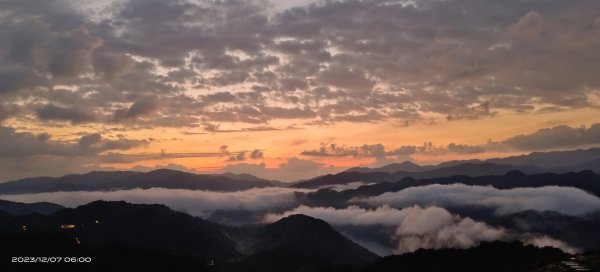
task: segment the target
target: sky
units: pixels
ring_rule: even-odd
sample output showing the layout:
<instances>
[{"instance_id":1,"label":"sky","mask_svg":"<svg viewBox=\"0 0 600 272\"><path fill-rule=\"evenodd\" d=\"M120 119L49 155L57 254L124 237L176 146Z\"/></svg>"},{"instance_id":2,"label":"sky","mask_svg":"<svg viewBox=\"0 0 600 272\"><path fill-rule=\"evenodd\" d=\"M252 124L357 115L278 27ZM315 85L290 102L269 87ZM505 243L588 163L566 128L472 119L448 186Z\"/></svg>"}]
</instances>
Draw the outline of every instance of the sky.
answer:
<instances>
[{"instance_id":1,"label":"sky","mask_svg":"<svg viewBox=\"0 0 600 272\"><path fill-rule=\"evenodd\" d=\"M0 181L37 176L54 176L98 170L126 170L147 171L162 167L202 173L243 172L266 178L291 181L339 171L352 166L377 166L409 160L421 164L435 164L446 160L503 157L539 151L562 150L600 146L600 0L478 0L354 1L128 0L118 1L0 0Z\"/></svg>"}]
</instances>

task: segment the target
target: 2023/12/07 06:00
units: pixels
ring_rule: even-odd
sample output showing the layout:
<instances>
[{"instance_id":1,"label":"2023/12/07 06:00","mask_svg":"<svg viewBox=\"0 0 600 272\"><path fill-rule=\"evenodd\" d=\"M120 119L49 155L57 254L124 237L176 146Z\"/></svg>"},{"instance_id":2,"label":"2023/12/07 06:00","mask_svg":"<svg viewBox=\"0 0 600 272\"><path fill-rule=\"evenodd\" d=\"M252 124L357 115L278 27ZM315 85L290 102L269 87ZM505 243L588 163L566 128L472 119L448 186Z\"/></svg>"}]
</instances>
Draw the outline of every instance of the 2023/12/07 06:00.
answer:
<instances>
[{"instance_id":1,"label":"2023/12/07 06:00","mask_svg":"<svg viewBox=\"0 0 600 272\"><path fill-rule=\"evenodd\" d=\"M92 259L91 257L77 257L74 256L70 257L12 257L11 262L14 263L60 263L62 262L67 263L89 263L93 260Z\"/></svg>"}]
</instances>

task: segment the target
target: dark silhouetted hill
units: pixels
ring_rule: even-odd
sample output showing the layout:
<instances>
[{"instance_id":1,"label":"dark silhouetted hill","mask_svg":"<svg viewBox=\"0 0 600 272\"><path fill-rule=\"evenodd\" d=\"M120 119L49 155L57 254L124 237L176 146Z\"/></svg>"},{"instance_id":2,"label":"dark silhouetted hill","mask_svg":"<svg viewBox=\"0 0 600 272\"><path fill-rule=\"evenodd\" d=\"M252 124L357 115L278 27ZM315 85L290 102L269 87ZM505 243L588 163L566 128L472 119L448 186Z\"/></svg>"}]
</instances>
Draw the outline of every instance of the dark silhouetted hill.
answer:
<instances>
[{"instance_id":1,"label":"dark silhouetted hill","mask_svg":"<svg viewBox=\"0 0 600 272\"><path fill-rule=\"evenodd\" d=\"M182 213L173 211L162 205L132 204L121 202L96 201L73 209L66 208L49 215L34 214L15 216L0 211L0 257L19 256L90 256L102 267L111 271L123 271L134 264L148 271L188 271L195 266L201 271L319 271L325 268L345 266L359 266L375 260L379 257L351 241L336 231L324 221L301 215L291 216L261 227L232 228L220 225ZM242 244L247 247L242 255ZM144 263L144 258L151 258ZM154 264L157 269L151 269Z\"/></svg>"},{"instance_id":2,"label":"dark silhouetted hill","mask_svg":"<svg viewBox=\"0 0 600 272\"><path fill-rule=\"evenodd\" d=\"M359 266L375 260L379 257L340 234L324 221L303 215L292 215L276 222L265 226L257 231L254 237L255 242L250 246L249 250L252 254L238 263L230 265L226 271L318 271L324 268L347 266Z\"/></svg>"},{"instance_id":3,"label":"dark silhouetted hill","mask_svg":"<svg viewBox=\"0 0 600 272\"><path fill-rule=\"evenodd\" d=\"M39 214L45 214L45 215L53 213L64 208L63 206L56 204L47 202L29 203L11 202L13 201L0 200L0 211L3 211L13 215L21 215L38 213Z\"/></svg>"}]
</instances>

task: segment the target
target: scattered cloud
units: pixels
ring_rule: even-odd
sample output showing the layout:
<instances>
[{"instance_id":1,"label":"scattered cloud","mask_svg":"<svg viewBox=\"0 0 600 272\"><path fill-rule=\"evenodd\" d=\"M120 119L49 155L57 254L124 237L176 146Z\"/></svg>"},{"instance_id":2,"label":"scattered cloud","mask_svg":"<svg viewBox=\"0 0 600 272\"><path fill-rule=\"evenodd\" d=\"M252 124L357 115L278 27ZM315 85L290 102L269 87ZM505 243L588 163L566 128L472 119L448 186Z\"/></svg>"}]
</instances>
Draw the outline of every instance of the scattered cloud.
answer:
<instances>
[{"instance_id":1,"label":"scattered cloud","mask_svg":"<svg viewBox=\"0 0 600 272\"><path fill-rule=\"evenodd\" d=\"M104 118L84 118L85 121L109 124L114 121L123 121L140 126L184 126L199 122L238 122L264 125L275 119L305 119L308 123L359 122L378 122L391 119L409 123L432 114L448 120L490 118L502 111L533 112L538 108L572 109L591 107L588 95L600 86L600 81L594 72L598 70L598 15L593 12L600 4L589 0L540 2L504 1L491 9L486 1L420 1L408 5L403 1L320 1L293 8L272 10L265 1L150 1L130 0L112 4L90 6L74 1L51 1L37 5L11 0L3 2L4 9L0 63L0 93L7 104L15 104L35 93L42 103L68 110L79 106ZM73 86L71 103L60 103L51 94L56 86ZM36 115L41 123L49 120L74 122L60 114L60 108L53 108L55 115L44 113ZM192 95L191 89L201 90L201 95ZM149 114L155 114L155 118L139 118Z\"/></svg>"},{"instance_id":2,"label":"scattered cloud","mask_svg":"<svg viewBox=\"0 0 600 272\"><path fill-rule=\"evenodd\" d=\"M519 150L525 150L529 151L568 148L596 145L600 144L600 123L595 123L588 127L584 126L578 127L571 127L564 125L541 129L529 134L523 134L511 137L498 143L494 142L488 144L492 146L499 145L501 146L496 148L506 148L506 147Z\"/></svg>"}]
</instances>

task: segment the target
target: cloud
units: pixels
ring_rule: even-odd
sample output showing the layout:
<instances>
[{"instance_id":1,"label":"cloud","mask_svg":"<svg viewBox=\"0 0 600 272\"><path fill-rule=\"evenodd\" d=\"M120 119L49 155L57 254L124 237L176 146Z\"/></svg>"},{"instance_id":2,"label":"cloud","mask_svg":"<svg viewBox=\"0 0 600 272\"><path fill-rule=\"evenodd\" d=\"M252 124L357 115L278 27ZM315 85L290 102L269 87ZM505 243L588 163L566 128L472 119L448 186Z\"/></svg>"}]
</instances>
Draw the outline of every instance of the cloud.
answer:
<instances>
[{"instance_id":1,"label":"cloud","mask_svg":"<svg viewBox=\"0 0 600 272\"><path fill-rule=\"evenodd\" d=\"M256 188L243 191L231 192L217 192L159 188L122 190L106 192L61 192L13 195L1 195L0 199L30 203L35 202L46 201L70 207L76 207L96 200L125 201L133 203L152 204L163 204L175 210L182 211L195 216L207 217L216 211L280 211L293 208L298 204L297 192L308 192L309 190L274 187Z\"/></svg>"},{"instance_id":2,"label":"cloud","mask_svg":"<svg viewBox=\"0 0 600 272\"><path fill-rule=\"evenodd\" d=\"M26 132L18 132L12 128L0 127L0 156L3 157L13 158L25 156L40 155L72 156L95 155L108 150L123 150L147 144L146 140L132 140L124 138L113 140L104 138L99 134L94 134L84 135L75 142L66 142L49 140L48 134L37 135Z\"/></svg>"},{"instance_id":3,"label":"cloud","mask_svg":"<svg viewBox=\"0 0 600 272\"><path fill-rule=\"evenodd\" d=\"M416 153L418 148L415 146L404 146L388 151L385 150L385 146L381 144L365 144L361 146L352 146L338 145L334 143L321 143L321 147L316 150L310 150L302 151L301 155L317 157L343 157L347 156L358 157L373 157L377 158L395 155L407 155Z\"/></svg>"},{"instance_id":4,"label":"cloud","mask_svg":"<svg viewBox=\"0 0 600 272\"><path fill-rule=\"evenodd\" d=\"M545 247L549 247L558 248L567 253L576 254L582 250L573 247L562 241L554 239L546 235L524 234L522 240L526 245L531 245L542 248Z\"/></svg>"},{"instance_id":5,"label":"cloud","mask_svg":"<svg viewBox=\"0 0 600 272\"><path fill-rule=\"evenodd\" d=\"M37 117L42 120L48 120L69 121L74 124L92 121L96 120L94 114L86 111L77 107L69 108L58 106L51 104L47 104L42 107L37 109L36 112Z\"/></svg>"},{"instance_id":6,"label":"cloud","mask_svg":"<svg viewBox=\"0 0 600 272\"><path fill-rule=\"evenodd\" d=\"M150 114L158 110L160 106L157 98L153 96L147 96L149 97L144 97L130 105L129 109L120 109L116 111L114 117L115 121L119 121L127 119L131 119Z\"/></svg>"},{"instance_id":7,"label":"cloud","mask_svg":"<svg viewBox=\"0 0 600 272\"><path fill-rule=\"evenodd\" d=\"M497 145L504 146L514 149L521 150L542 150L568 148L595 145L600 144L600 123L595 123L588 127L584 126L579 127L579 128L562 125L538 130L530 134L523 134L511 137L502 141L499 143L490 143L491 146Z\"/></svg>"},{"instance_id":8,"label":"cloud","mask_svg":"<svg viewBox=\"0 0 600 272\"><path fill-rule=\"evenodd\" d=\"M0 126L0 180L28 177L35 175L56 175L100 169L99 162L105 152L119 150L127 150L148 144L148 140L136 140L123 137L109 138L97 133L83 135L79 138L68 141L54 139L51 134L45 133L35 134L27 132L19 132L12 128Z\"/></svg>"},{"instance_id":9,"label":"cloud","mask_svg":"<svg viewBox=\"0 0 600 272\"><path fill-rule=\"evenodd\" d=\"M265 216L265 222L273 222L284 217L294 214L303 214L324 220L335 226L371 226L375 225L392 227L396 228L392 237L398 243L393 253L400 254L424 248L436 249L445 248L466 248L477 246L481 241L510 240L520 240L539 247L548 246L559 248L567 252L578 252L574 248L561 241L555 240L547 236L525 233L519 234L500 227L493 227L483 222L476 221L468 217L464 218L450 213L446 209L434 206L426 207L415 205L400 209L396 209L386 205L383 205L373 209L367 209L356 206L350 206L342 209L300 206L292 210L281 213L270 213Z\"/></svg>"},{"instance_id":10,"label":"cloud","mask_svg":"<svg viewBox=\"0 0 600 272\"><path fill-rule=\"evenodd\" d=\"M451 120L467 120L493 117L504 112L537 112L541 109L569 110L594 107L593 95L600 85L600 80L594 72L600 68L597 46L600 28L595 12L600 4L591 0L532 2L503 1L492 9L485 0L463 1L419 1L409 4L403 1L321 1L293 8L273 11L265 1L148 1L132 0L90 5L76 1L54 1L32 4L14 0L3 1L6 14L2 18L3 27L0 31L0 93L7 103L22 101L34 92L41 102L70 109L79 106L103 116L89 121L113 125L114 119L127 120L131 128L154 126L181 127L202 122L237 122L263 125L277 119L303 119L307 125L341 122L377 122L393 120L408 124L433 118ZM73 103L60 103L50 93L59 86L72 86ZM143 97L156 96L160 109ZM42 113L37 120L45 125ZM137 118L153 114L155 118Z\"/></svg>"},{"instance_id":11,"label":"cloud","mask_svg":"<svg viewBox=\"0 0 600 272\"><path fill-rule=\"evenodd\" d=\"M354 202L366 203L372 206L378 206L386 204L398 208L407 207L415 204L423 206L438 205L436 206L451 207L477 206L493 208L497 216L506 215L528 210L543 211L555 211L567 215L580 216L600 210L600 198L576 188L551 186L535 188L518 188L506 190L500 190L492 187L478 186L470 186L461 184L443 185L435 184L426 186L412 187L396 192L388 192L377 196L360 199L353 199Z\"/></svg>"},{"instance_id":12,"label":"cloud","mask_svg":"<svg viewBox=\"0 0 600 272\"><path fill-rule=\"evenodd\" d=\"M422 208L414 205L414 207L403 209L406 214L401 223L396 230L396 235L399 241L396 253L400 253L412 252L422 248L430 249L451 248L467 248L476 246L482 241L506 240L507 236L505 229L491 227L484 223L475 221L469 218L463 218L450 214L446 209L435 207Z\"/></svg>"},{"instance_id":13,"label":"cloud","mask_svg":"<svg viewBox=\"0 0 600 272\"><path fill-rule=\"evenodd\" d=\"M365 144L361 146L352 146L340 145L333 143L322 143L318 149L314 149L302 151L299 155L314 157L371 157L376 159L376 161L398 161L393 159L393 157L398 157L404 160L410 159L410 156L416 154L438 155L453 154L476 154L491 151L498 151L502 152L515 151L533 151L552 150L577 147L585 147L594 146L600 144L600 123L596 123L587 127L583 126L577 128L564 125L541 129L529 134L522 134L514 136L498 141L488 140L487 144L477 145L471 145L456 143L450 143L446 146L440 145L435 145L431 142L424 142L424 144L419 146L413 145L407 145L394 148L390 148L380 144Z\"/></svg>"},{"instance_id":14,"label":"cloud","mask_svg":"<svg viewBox=\"0 0 600 272\"><path fill-rule=\"evenodd\" d=\"M56 38L47 50L48 66L48 70L55 76L73 76L84 72L91 67L92 52L103 44L102 39L92 36L86 28L81 27L67 32Z\"/></svg>"},{"instance_id":15,"label":"cloud","mask_svg":"<svg viewBox=\"0 0 600 272\"><path fill-rule=\"evenodd\" d=\"M368 183L357 181L356 182L352 182L345 184L325 185L318 187L318 189L322 189L326 188L330 190L341 192L342 191L354 189L358 188L362 186L376 184L374 183Z\"/></svg>"},{"instance_id":16,"label":"cloud","mask_svg":"<svg viewBox=\"0 0 600 272\"><path fill-rule=\"evenodd\" d=\"M486 150L482 147L451 143L446 146L436 146L431 142L424 142L423 145L418 146L414 145L407 145L394 148L387 147L380 143L376 144L365 144L361 146L352 146L340 145L333 143L321 143L320 149L306 150L301 152L300 155L315 157L354 157L358 158L363 157L369 157L384 161L386 157L401 157L405 158L411 155L421 153L421 154L438 155L452 153L468 154L481 153Z\"/></svg>"}]
</instances>

